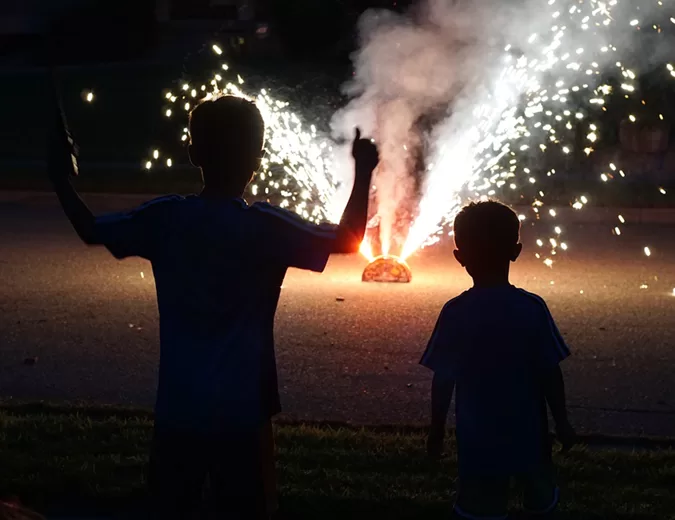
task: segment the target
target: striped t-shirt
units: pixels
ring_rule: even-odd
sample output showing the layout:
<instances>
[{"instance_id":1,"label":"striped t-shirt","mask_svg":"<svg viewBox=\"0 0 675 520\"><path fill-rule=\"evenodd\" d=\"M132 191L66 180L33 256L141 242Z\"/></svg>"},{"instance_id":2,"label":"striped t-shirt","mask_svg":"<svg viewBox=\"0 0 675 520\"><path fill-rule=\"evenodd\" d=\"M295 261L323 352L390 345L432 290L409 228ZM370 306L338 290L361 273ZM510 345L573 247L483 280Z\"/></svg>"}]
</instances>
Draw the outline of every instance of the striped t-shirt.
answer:
<instances>
[{"instance_id":1,"label":"striped t-shirt","mask_svg":"<svg viewBox=\"0 0 675 520\"><path fill-rule=\"evenodd\" d=\"M543 461L546 453L546 410L540 377L571 354L543 299L536 295L510 285L494 287L474 287L446 303L441 312L421 363L441 376L456 382L456 426L460 475L510 475L530 471Z\"/></svg>"},{"instance_id":2,"label":"striped t-shirt","mask_svg":"<svg viewBox=\"0 0 675 520\"><path fill-rule=\"evenodd\" d=\"M196 196L167 196L151 201L132 211L99 217L96 222L97 239L118 258L137 256L151 260L155 279L160 319L160 356L159 383L156 405L156 427L160 429L207 432L257 428L261 422L280 411L273 333L274 317L284 277L288 266L320 272L324 269L336 238L336 226L310 224L293 213L265 203L247 204L243 199L209 200Z\"/></svg>"}]
</instances>

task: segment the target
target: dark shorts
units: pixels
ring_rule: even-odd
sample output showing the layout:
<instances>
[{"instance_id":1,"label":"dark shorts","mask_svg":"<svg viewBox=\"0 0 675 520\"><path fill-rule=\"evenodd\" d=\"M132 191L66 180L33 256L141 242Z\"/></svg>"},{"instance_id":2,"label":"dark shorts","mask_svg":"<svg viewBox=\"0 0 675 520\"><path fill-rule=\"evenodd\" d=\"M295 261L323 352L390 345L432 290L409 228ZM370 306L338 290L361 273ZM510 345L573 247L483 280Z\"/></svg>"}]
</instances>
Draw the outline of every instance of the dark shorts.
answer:
<instances>
[{"instance_id":1,"label":"dark shorts","mask_svg":"<svg viewBox=\"0 0 675 520\"><path fill-rule=\"evenodd\" d=\"M263 468L265 463L265 452L261 449L262 432L249 433L203 434L156 431L153 440L148 481L151 499L152 517L164 520L198 518L226 518L236 520L256 520L268 517L266 478Z\"/></svg>"},{"instance_id":2,"label":"dark shorts","mask_svg":"<svg viewBox=\"0 0 675 520\"><path fill-rule=\"evenodd\" d=\"M508 512L511 478L507 476L499 477L473 476L469 477L465 476L459 479L459 486L457 499L454 510L454 516L461 519L476 520L499 520L507 518ZM530 473L514 477L518 486L523 492L523 504L525 512L534 517L549 515L556 508L559 498L559 491L555 482L555 473L553 465L546 464L539 469Z\"/></svg>"}]
</instances>

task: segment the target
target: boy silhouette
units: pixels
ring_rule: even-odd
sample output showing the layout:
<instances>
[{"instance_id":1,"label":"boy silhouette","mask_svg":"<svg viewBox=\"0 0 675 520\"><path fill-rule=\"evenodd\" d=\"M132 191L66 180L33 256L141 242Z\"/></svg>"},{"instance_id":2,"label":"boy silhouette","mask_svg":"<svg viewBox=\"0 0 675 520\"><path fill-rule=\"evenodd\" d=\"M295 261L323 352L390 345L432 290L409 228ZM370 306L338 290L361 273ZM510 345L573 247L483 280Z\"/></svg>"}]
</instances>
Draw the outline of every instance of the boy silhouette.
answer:
<instances>
[{"instance_id":1,"label":"boy silhouette","mask_svg":"<svg viewBox=\"0 0 675 520\"><path fill-rule=\"evenodd\" d=\"M149 480L154 514L160 519L189 518L198 507L207 475L214 501L210 509L222 518L247 519L267 518L264 487L270 475L263 475L264 454L272 456L270 418L280 411L273 334L273 322L283 279L289 266L322 272L331 253L356 253L365 231L371 174L378 162L377 148L357 131L352 150L355 161L355 185L339 226L309 224L295 214L266 203L247 204L242 197L260 164L263 151L265 124L255 104L240 98L227 96L201 103L190 113L190 161L201 169L205 186L198 196L163 196L128 212L95 217L75 191L69 180L77 171L73 144L59 109L52 144L48 171L65 212L81 239L88 245L105 245L117 259L136 255L151 261L155 279L160 319L160 366Z\"/></svg>"},{"instance_id":2,"label":"boy silhouette","mask_svg":"<svg viewBox=\"0 0 675 520\"><path fill-rule=\"evenodd\" d=\"M444 305L420 364L434 371L432 386L432 418L428 441L429 456L438 457L441 453L447 415L453 391L456 385L456 432L458 456L459 489L453 513L454 518L477 519L507 519L510 477L515 477L524 487L524 506L527 513L535 517L547 515L555 509L559 499L559 492L554 480L546 405L550 407L559 439L567 450L573 441L574 432L567 419L564 385L559 363L569 356L569 351L543 299L536 295L515 287L509 283L509 267L520 255L523 246L519 243L520 221L510 208L496 201L467 204L454 221L455 245L454 256L473 278L474 286Z\"/></svg>"}]
</instances>

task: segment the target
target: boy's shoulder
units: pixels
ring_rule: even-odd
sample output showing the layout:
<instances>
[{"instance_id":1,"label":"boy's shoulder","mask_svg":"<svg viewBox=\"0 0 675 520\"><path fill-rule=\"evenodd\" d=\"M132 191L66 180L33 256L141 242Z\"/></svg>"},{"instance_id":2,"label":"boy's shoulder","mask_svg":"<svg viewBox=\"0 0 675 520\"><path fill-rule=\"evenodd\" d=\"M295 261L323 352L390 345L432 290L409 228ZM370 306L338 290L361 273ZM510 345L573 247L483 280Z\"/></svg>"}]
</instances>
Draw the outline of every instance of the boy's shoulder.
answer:
<instances>
[{"instance_id":1,"label":"boy's shoulder","mask_svg":"<svg viewBox=\"0 0 675 520\"><path fill-rule=\"evenodd\" d=\"M176 203L184 201L196 196L185 196L177 194L166 194L154 198L147 201L143 203L141 207L146 207L161 204Z\"/></svg>"},{"instance_id":2,"label":"boy's shoulder","mask_svg":"<svg viewBox=\"0 0 675 520\"><path fill-rule=\"evenodd\" d=\"M336 226L330 223L326 223L316 224L308 220L303 216L291 210L274 205L268 202L256 202L247 206L248 210L254 214L259 215L263 223L272 226L281 226L285 229L289 228L310 231L316 234L333 234L335 230Z\"/></svg>"},{"instance_id":3,"label":"boy's shoulder","mask_svg":"<svg viewBox=\"0 0 675 520\"><path fill-rule=\"evenodd\" d=\"M176 204L179 204L191 198L176 194L168 194L166 195L158 196L143 203L134 210L135 212L147 214L157 214L157 212L162 212L168 208L175 207Z\"/></svg>"},{"instance_id":4,"label":"boy's shoulder","mask_svg":"<svg viewBox=\"0 0 675 520\"><path fill-rule=\"evenodd\" d=\"M476 305L480 306L483 302L492 301L497 295L489 289L486 290L473 288L465 291L446 302L442 309L441 314L446 316L460 314L469 308L473 310ZM544 299L540 296L524 289L513 286L510 286L500 290L499 298L512 303L517 306L539 309L548 313L548 308Z\"/></svg>"},{"instance_id":5,"label":"boy's shoulder","mask_svg":"<svg viewBox=\"0 0 675 520\"><path fill-rule=\"evenodd\" d=\"M548 312L548 307L543 297L540 296L535 293L514 286L513 288L518 296L522 299L532 304L533 306L538 307Z\"/></svg>"},{"instance_id":6,"label":"boy's shoulder","mask_svg":"<svg viewBox=\"0 0 675 520\"><path fill-rule=\"evenodd\" d=\"M464 304L468 301L469 289L456 296L447 301L444 305L441 312L443 313L447 312L451 312L464 306Z\"/></svg>"}]
</instances>

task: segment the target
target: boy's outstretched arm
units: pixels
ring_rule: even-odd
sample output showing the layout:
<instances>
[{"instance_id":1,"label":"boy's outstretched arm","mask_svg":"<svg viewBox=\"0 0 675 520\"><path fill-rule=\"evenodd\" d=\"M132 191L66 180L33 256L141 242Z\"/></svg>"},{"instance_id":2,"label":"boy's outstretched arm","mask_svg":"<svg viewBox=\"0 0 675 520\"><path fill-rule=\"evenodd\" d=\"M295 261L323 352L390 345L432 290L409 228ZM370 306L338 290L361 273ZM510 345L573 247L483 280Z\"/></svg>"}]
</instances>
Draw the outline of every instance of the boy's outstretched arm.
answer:
<instances>
[{"instance_id":1,"label":"boy's outstretched arm","mask_svg":"<svg viewBox=\"0 0 675 520\"><path fill-rule=\"evenodd\" d=\"M360 130L357 128L352 150L352 154L355 161L355 180L351 195L344 212L338 228L333 253L353 253L358 251L366 229L368 213L368 205L372 174L379 161L379 156L377 148L370 140L361 138Z\"/></svg>"},{"instance_id":2,"label":"boy's outstretched arm","mask_svg":"<svg viewBox=\"0 0 675 520\"><path fill-rule=\"evenodd\" d=\"M544 394L554 420L558 439L562 445L564 451L569 450L575 442L575 433L568 419L566 405L565 389L563 376L559 364L545 372L542 379Z\"/></svg>"},{"instance_id":3,"label":"boy's outstretched arm","mask_svg":"<svg viewBox=\"0 0 675 520\"><path fill-rule=\"evenodd\" d=\"M70 178L78 174L77 167L76 148L67 128L66 121L55 91L54 92L48 147L48 173L64 211L81 239L87 244L93 244L97 243L95 236L95 217L77 193L71 183Z\"/></svg>"},{"instance_id":4,"label":"boy's outstretched arm","mask_svg":"<svg viewBox=\"0 0 675 520\"><path fill-rule=\"evenodd\" d=\"M442 454L442 450L446 427L447 417L452 398L455 383L454 380L446 376L435 373L432 381L431 404L431 423L427 443L427 452L430 457L439 459Z\"/></svg>"}]
</instances>

